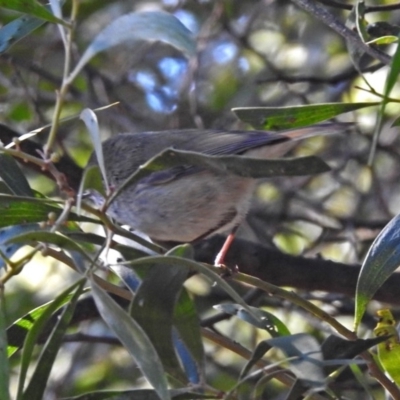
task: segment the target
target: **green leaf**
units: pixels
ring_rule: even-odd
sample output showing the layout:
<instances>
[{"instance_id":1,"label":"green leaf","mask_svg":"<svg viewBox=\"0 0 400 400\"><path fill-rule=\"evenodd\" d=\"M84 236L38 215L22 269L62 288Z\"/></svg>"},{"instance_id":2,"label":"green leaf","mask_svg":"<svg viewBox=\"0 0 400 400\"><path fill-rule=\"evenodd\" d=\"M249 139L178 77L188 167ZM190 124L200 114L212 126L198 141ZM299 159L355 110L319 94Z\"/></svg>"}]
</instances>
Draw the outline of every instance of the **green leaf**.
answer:
<instances>
[{"instance_id":1,"label":"green leaf","mask_svg":"<svg viewBox=\"0 0 400 400\"><path fill-rule=\"evenodd\" d=\"M75 292L66 306L46 343L43 348L38 361L36 367L29 384L22 397L22 400L42 400L43 396L49 376L65 333L71 320L78 300L83 291L86 278L79 281Z\"/></svg>"},{"instance_id":2,"label":"green leaf","mask_svg":"<svg viewBox=\"0 0 400 400\"><path fill-rule=\"evenodd\" d=\"M55 301L53 300L36 308L26 314L22 317L15 321L12 325L7 328L8 348L8 356L9 358L16 352L21 348L22 348L27 335L36 322L41 316L42 314L47 312L47 308ZM55 312L65 305L70 299L72 295L70 293L60 301L57 300L56 308L53 309L53 313Z\"/></svg>"},{"instance_id":3,"label":"green leaf","mask_svg":"<svg viewBox=\"0 0 400 400\"><path fill-rule=\"evenodd\" d=\"M194 301L189 295L187 290L183 287L174 310L173 323L179 334L180 339L181 339L189 352L196 362L196 375L198 376L204 373L203 371L204 367L204 350L201 332L200 321ZM182 362L186 370L186 374L190 377L191 375L188 370L188 365ZM191 382L193 382L194 378L191 378Z\"/></svg>"},{"instance_id":4,"label":"green leaf","mask_svg":"<svg viewBox=\"0 0 400 400\"><path fill-rule=\"evenodd\" d=\"M322 389L325 385L325 377L323 369L323 359L320 346L314 337L308 334L300 334L291 335L274 338L260 342L257 346L250 359L243 369L240 375L243 378L263 355L272 348L277 347L283 351L289 358L289 368L292 372L301 382L303 386L315 389Z\"/></svg>"},{"instance_id":5,"label":"green leaf","mask_svg":"<svg viewBox=\"0 0 400 400\"><path fill-rule=\"evenodd\" d=\"M102 145L100 135L97 117L93 110L87 108L82 111L80 115L80 119L83 120L90 135L94 148L98 165L100 169L106 190L107 193L109 193L109 187L106 173L105 168Z\"/></svg>"},{"instance_id":6,"label":"green leaf","mask_svg":"<svg viewBox=\"0 0 400 400\"><path fill-rule=\"evenodd\" d=\"M344 113L381 104L376 102L368 102L366 103L328 103L309 105L282 107L256 107L236 108L232 109L239 119L251 125L256 129L277 130L297 128L315 124L332 118Z\"/></svg>"},{"instance_id":7,"label":"green leaf","mask_svg":"<svg viewBox=\"0 0 400 400\"><path fill-rule=\"evenodd\" d=\"M73 291L81 284L82 279L65 290L59 295L57 296L55 300L48 304L46 308L39 315L26 336L21 357L17 399L20 400L21 398L29 365L32 358L33 350L39 336L47 322L55 311L65 304L66 300L72 291Z\"/></svg>"},{"instance_id":8,"label":"green leaf","mask_svg":"<svg viewBox=\"0 0 400 400\"><path fill-rule=\"evenodd\" d=\"M399 40L397 36L383 36L369 41L365 44L372 45L370 44L375 45L373 44L380 45L386 45L398 42L398 40Z\"/></svg>"},{"instance_id":9,"label":"green leaf","mask_svg":"<svg viewBox=\"0 0 400 400\"><path fill-rule=\"evenodd\" d=\"M255 319L252 314L251 316L246 309L237 304L227 303L217 305L213 307L224 312L228 314L234 315L242 320L255 326L258 328L266 330L273 337L283 336L290 335L290 332L284 323L278 318L272 314L264 310L254 307L249 306L252 310L254 314L258 315L258 319Z\"/></svg>"},{"instance_id":10,"label":"green leaf","mask_svg":"<svg viewBox=\"0 0 400 400\"><path fill-rule=\"evenodd\" d=\"M64 25L69 25L64 21L55 17L47 8L41 5L35 0L0 0L0 7L6 8L15 11L30 15L30 16L39 18L46 21L56 23L60 23Z\"/></svg>"},{"instance_id":11,"label":"green leaf","mask_svg":"<svg viewBox=\"0 0 400 400\"><path fill-rule=\"evenodd\" d=\"M76 252L83 255L88 262L92 263L93 261L91 258L82 248L79 244L67 237L63 235L57 233L45 231L37 231L33 232L29 232L23 233L17 236L10 238L7 243L31 243L42 242L58 246L69 251Z\"/></svg>"},{"instance_id":12,"label":"green leaf","mask_svg":"<svg viewBox=\"0 0 400 400\"><path fill-rule=\"evenodd\" d=\"M388 76L387 77L385 84L384 95L386 99L390 94L395 84L397 83L400 72L400 44L396 45L396 50L394 55L392 58L392 60ZM387 99L386 101L383 102L387 102Z\"/></svg>"},{"instance_id":13,"label":"green leaf","mask_svg":"<svg viewBox=\"0 0 400 400\"><path fill-rule=\"evenodd\" d=\"M369 157L368 161L368 165L372 165L375 155L376 148L378 144L378 140L383 127L385 110L387 105L389 102L389 96L392 90L398 79L400 72L400 41L396 47L396 51L392 58L389 72L386 79L384 91L384 97L381 103L381 106L378 114L378 118L375 129Z\"/></svg>"},{"instance_id":14,"label":"green leaf","mask_svg":"<svg viewBox=\"0 0 400 400\"><path fill-rule=\"evenodd\" d=\"M139 285L138 277L143 280L136 297L140 294L150 297L149 301L142 300L143 309L138 307L135 318L147 331L159 353L165 367L173 361L167 359L167 364L163 361L167 358L166 352L171 352L171 341L172 341L180 361L191 383L198 383L199 377L202 373L204 358L204 352L199 319L196 308L193 301L188 294L185 288L179 285L179 280L186 280L187 269L179 272L176 266L165 266L160 262L151 267L151 273L147 267L136 266L132 284L131 269L121 264L113 268L133 291L137 291L135 285ZM186 244L174 248L168 254L192 259L193 255L193 250L191 246ZM163 320L163 331L158 330L159 320ZM161 300L158 293L164 293ZM172 279L172 284L165 283ZM174 375L170 368L168 372ZM127 255L123 250L125 259ZM175 360L175 353L172 359ZM148 307L148 312L144 309ZM175 299L178 294L178 300ZM170 312L173 307L173 313ZM166 347L161 349L157 347Z\"/></svg>"},{"instance_id":15,"label":"green leaf","mask_svg":"<svg viewBox=\"0 0 400 400\"><path fill-rule=\"evenodd\" d=\"M24 224L22 225L16 225L0 229L0 249L1 253L9 259L17 251L24 246L24 243L18 243L10 244L8 241L14 237L27 232L36 231L40 230L38 224ZM6 261L2 258L0 258L0 268L2 268L6 265Z\"/></svg>"},{"instance_id":16,"label":"green leaf","mask_svg":"<svg viewBox=\"0 0 400 400\"><path fill-rule=\"evenodd\" d=\"M0 151L0 177L8 187L15 195L31 197L34 195L25 176L16 162L12 157L6 154L2 154Z\"/></svg>"},{"instance_id":17,"label":"green leaf","mask_svg":"<svg viewBox=\"0 0 400 400\"><path fill-rule=\"evenodd\" d=\"M73 232L65 231L64 234L71 239L76 242L81 243L88 243L100 246L104 246L106 239L105 237L91 233L80 232L74 231ZM124 258L129 259L135 259L149 255L145 252L128 245L125 245L115 241L111 241L109 247L123 254Z\"/></svg>"},{"instance_id":18,"label":"green leaf","mask_svg":"<svg viewBox=\"0 0 400 400\"><path fill-rule=\"evenodd\" d=\"M151 266L139 287L137 291L130 309L130 315L144 330L155 348L167 372L182 382L186 381L179 364L173 344L172 336L174 307L181 290L183 283L187 278L188 274L188 270L180 265L166 265L160 262Z\"/></svg>"},{"instance_id":19,"label":"green leaf","mask_svg":"<svg viewBox=\"0 0 400 400\"><path fill-rule=\"evenodd\" d=\"M268 340L264 340L260 342L259 342L256 347L252 354L251 358L248 361L243 368L240 374L240 378L242 379L248 374L251 369L272 347Z\"/></svg>"},{"instance_id":20,"label":"green leaf","mask_svg":"<svg viewBox=\"0 0 400 400\"><path fill-rule=\"evenodd\" d=\"M49 213L53 213L57 216L61 215L62 209L57 204L57 202L47 199L42 199L26 197L21 197L13 195L4 194L0 194L0 228L15 225L47 221L48 219ZM98 221L84 216L79 216L73 213L69 213L69 220L74 221L99 223Z\"/></svg>"},{"instance_id":21,"label":"green leaf","mask_svg":"<svg viewBox=\"0 0 400 400\"><path fill-rule=\"evenodd\" d=\"M10 47L21 39L29 34L36 29L44 24L45 22L44 20L24 15L3 26L0 30L0 54L6 52Z\"/></svg>"},{"instance_id":22,"label":"green leaf","mask_svg":"<svg viewBox=\"0 0 400 400\"><path fill-rule=\"evenodd\" d=\"M320 389L324 387L326 382L323 367L323 359L320 345L314 337L308 334L299 333L294 335L278 337L268 340L268 342L271 346L280 348L289 357L294 359L289 360L289 368L297 378L301 380L303 384L309 387Z\"/></svg>"},{"instance_id":23,"label":"green leaf","mask_svg":"<svg viewBox=\"0 0 400 400\"><path fill-rule=\"evenodd\" d=\"M164 370L160 359L155 349L147 335L138 323L134 320L120 307L115 302L104 290L97 285L92 277L90 280L93 292L93 296L100 314L109 327L123 344L127 350L135 360L142 372L149 382L155 389L161 400L170 400L170 396Z\"/></svg>"},{"instance_id":24,"label":"green leaf","mask_svg":"<svg viewBox=\"0 0 400 400\"><path fill-rule=\"evenodd\" d=\"M373 242L367 254L359 274L357 283L355 299L355 319L354 324L356 330L364 314L368 303L376 292L397 268L400 264L400 214L395 217L386 225Z\"/></svg>"},{"instance_id":25,"label":"green leaf","mask_svg":"<svg viewBox=\"0 0 400 400\"><path fill-rule=\"evenodd\" d=\"M177 18L170 14L158 11L151 12L140 12L127 14L116 19L104 29L100 32L86 50L69 78L70 83L86 64L98 53L106 50L123 43L128 43L132 46L141 41L161 41L175 47L188 55L194 55L196 51L196 44L192 34Z\"/></svg>"},{"instance_id":26,"label":"green leaf","mask_svg":"<svg viewBox=\"0 0 400 400\"><path fill-rule=\"evenodd\" d=\"M7 341L6 329L5 322L6 314L4 300L4 293L2 288L0 291L0 399L5 400L10 400L9 387L9 365L7 351L8 346Z\"/></svg>"},{"instance_id":27,"label":"green leaf","mask_svg":"<svg viewBox=\"0 0 400 400\"><path fill-rule=\"evenodd\" d=\"M196 271L206 276L223 290L235 301L245 309L256 319L260 317L253 313L252 309L248 306L238 293L222 278L211 269L213 268L220 271L220 268L207 266L197 262L190 260L173 256L149 256L151 257L146 257L135 260L126 265L133 268L139 266L143 267L146 266L150 266L156 263L162 263L166 265L182 265L190 271Z\"/></svg>"}]
</instances>

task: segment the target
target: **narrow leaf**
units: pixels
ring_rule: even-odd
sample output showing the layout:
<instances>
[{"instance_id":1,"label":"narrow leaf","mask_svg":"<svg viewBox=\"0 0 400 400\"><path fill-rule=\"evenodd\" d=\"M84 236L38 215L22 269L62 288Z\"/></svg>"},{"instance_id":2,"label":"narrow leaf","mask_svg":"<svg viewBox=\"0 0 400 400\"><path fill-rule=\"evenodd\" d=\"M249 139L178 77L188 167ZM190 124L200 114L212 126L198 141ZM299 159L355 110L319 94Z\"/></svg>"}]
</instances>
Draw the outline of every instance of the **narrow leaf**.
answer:
<instances>
[{"instance_id":1,"label":"narrow leaf","mask_svg":"<svg viewBox=\"0 0 400 400\"><path fill-rule=\"evenodd\" d=\"M175 304L183 283L187 278L188 270L180 265L165 265L161 263L155 263L149 270L139 287L137 291L130 309L130 314L135 321L143 328L156 350L166 370L177 379L184 381L185 379L181 369L174 350L172 337L173 321L173 313Z\"/></svg>"},{"instance_id":2,"label":"narrow leaf","mask_svg":"<svg viewBox=\"0 0 400 400\"><path fill-rule=\"evenodd\" d=\"M103 178L104 184L106 188L106 192L109 193L109 188L106 171L105 170L105 166L104 162L103 151L99 130L97 117L93 110L86 108L81 113L80 117L84 122L89 133L93 144L98 164Z\"/></svg>"},{"instance_id":3,"label":"narrow leaf","mask_svg":"<svg viewBox=\"0 0 400 400\"><path fill-rule=\"evenodd\" d=\"M204 372L204 350L201 332L200 321L194 301L189 295L186 289L183 287L174 311L174 327L177 329L179 336L191 357L188 359L183 360L182 352L177 352L180 358L186 373L191 383L199 383L199 379Z\"/></svg>"},{"instance_id":4,"label":"narrow leaf","mask_svg":"<svg viewBox=\"0 0 400 400\"><path fill-rule=\"evenodd\" d=\"M29 365L32 358L33 349L42 330L52 315L61 305L65 304L65 301L69 294L73 291L80 285L81 281L78 281L64 291L52 302L47 305L46 309L42 312L33 325L26 336L21 357L17 399L21 399L22 394Z\"/></svg>"},{"instance_id":5,"label":"narrow leaf","mask_svg":"<svg viewBox=\"0 0 400 400\"><path fill-rule=\"evenodd\" d=\"M397 44L395 53L392 59L392 60L388 76L385 83L384 96L387 97L389 96L394 86L398 81L398 79L400 72L400 44Z\"/></svg>"},{"instance_id":6,"label":"narrow leaf","mask_svg":"<svg viewBox=\"0 0 400 400\"><path fill-rule=\"evenodd\" d=\"M0 54L5 52L14 44L24 37L28 35L36 29L44 24L45 22L44 20L25 15L18 18L3 26L0 30Z\"/></svg>"},{"instance_id":7,"label":"narrow leaf","mask_svg":"<svg viewBox=\"0 0 400 400\"><path fill-rule=\"evenodd\" d=\"M249 306L252 310L254 314L258 315L258 319L256 319L251 315L250 315L246 309L237 304L227 303L217 305L213 307L224 312L228 314L234 315L246 322L250 323L258 328L266 330L273 337L283 336L290 335L290 332L284 323L278 318L272 314L264 310L254 307Z\"/></svg>"},{"instance_id":8,"label":"narrow leaf","mask_svg":"<svg viewBox=\"0 0 400 400\"><path fill-rule=\"evenodd\" d=\"M0 399L5 400L10 400L9 387L9 365L7 351L8 344L7 343L7 339L5 321L6 314L5 310L4 297L4 293L3 289L0 289Z\"/></svg>"},{"instance_id":9,"label":"narrow leaf","mask_svg":"<svg viewBox=\"0 0 400 400\"><path fill-rule=\"evenodd\" d=\"M190 271L196 271L204 275L217 284L223 290L235 301L248 311L256 320L260 317L253 313L252 309L248 306L238 293L227 283L226 279L222 278L209 267L201 263L186 259L173 256L152 256L138 259L129 263L128 267L144 266L148 266L158 262L168 265L174 265L178 264L183 266ZM218 267L212 267L218 269Z\"/></svg>"},{"instance_id":10,"label":"narrow leaf","mask_svg":"<svg viewBox=\"0 0 400 400\"><path fill-rule=\"evenodd\" d=\"M123 43L135 44L139 41L161 41L171 45L189 55L194 55L196 50L196 45L193 37L189 30L176 18L172 15L164 12L141 12L124 15L116 19L102 31L98 35L89 46L82 56L76 67L69 77L69 81L72 81L85 65L98 53Z\"/></svg>"},{"instance_id":11,"label":"narrow leaf","mask_svg":"<svg viewBox=\"0 0 400 400\"><path fill-rule=\"evenodd\" d=\"M123 344L127 350L135 360L144 375L157 392L161 400L168 400L171 398L167 387L167 382L162 364L155 349L147 335L137 322L130 317L124 310L117 305L105 291L96 284L93 278L90 278L91 284L95 301L100 314L109 327Z\"/></svg>"},{"instance_id":12,"label":"narrow leaf","mask_svg":"<svg viewBox=\"0 0 400 400\"><path fill-rule=\"evenodd\" d=\"M386 107L389 102L389 96L394 86L398 80L398 77L400 73L400 41L396 47L396 51L392 58L389 72L386 79L384 91L384 97L381 103L381 107L380 108L371 146L370 153L368 161L368 165L372 165L375 156L376 148L378 144L378 140L383 126L383 122Z\"/></svg>"},{"instance_id":13,"label":"narrow leaf","mask_svg":"<svg viewBox=\"0 0 400 400\"><path fill-rule=\"evenodd\" d=\"M52 244L67 250L79 253L90 263L94 262L91 258L83 249L79 244L67 237L63 235L57 233L45 231L37 231L35 232L31 232L23 233L17 236L10 238L7 243L23 243L28 244L32 243L41 242Z\"/></svg>"},{"instance_id":14,"label":"narrow leaf","mask_svg":"<svg viewBox=\"0 0 400 400\"><path fill-rule=\"evenodd\" d=\"M49 213L53 213L57 216L63 211L54 201L47 199L41 199L4 194L0 194L0 228L9 226L46 221L48 220ZM97 220L83 216L79 216L74 213L69 213L69 220L74 221L100 223Z\"/></svg>"},{"instance_id":15,"label":"narrow leaf","mask_svg":"<svg viewBox=\"0 0 400 400\"><path fill-rule=\"evenodd\" d=\"M369 102L367 103L329 103L284 107L258 107L236 108L232 109L239 119L250 124L256 129L277 130L297 128L315 124L330 119L347 112L353 111L367 107L379 105L380 103Z\"/></svg>"},{"instance_id":16,"label":"narrow leaf","mask_svg":"<svg viewBox=\"0 0 400 400\"><path fill-rule=\"evenodd\" d=\"M9 188L15 195L31 197L34 195L25 176L16 162L12 157L6 154L2 154L0 151L0 177Z\"/></svg>"},{"instance_id":17,"label":"narrow leaf","mask_svg":"<svg viewBox=\"0 0 400 400\"><path fill-rule=\"evenodd\" d=\"M323 369L323 360L320 346L315 338L308 334L295 334L295 335L279 337L268 340L268 342L271 346L280 348L290 358L295 357L295 359L289 361L290 365L289 368L302 383L310 387L319 389L325 387L325 377Z\"/></svg>"},{"instance_id":18,"label":"narrow leaf","mask_svg":"<svg viewBox=\"0 0 400 400\"><path fill-rule=\"evenodd\" d=\"M46 343L43 348L34 372L32 376L29 384L22 397L22 400L42 400L43 396L49 376L59 349L62 343L62 340L71 320L78 300L83 291L86 278L79 281L75 292L66 306Z\"/></svg>"},{"instance_id":19,"label":"narrow leaf","mask_svg":"<svg viewBox=\"0 0 400 400\"><path fill-rule=\"evenodd\" d=\"M397 268L400 264L400 214L395 217L386 225L373 242L369 250L359 273L356 290L355 319L354 324L356 330L366 309L368 303L376 292Z\"/></svg>"},{"instance_id":20,"label":"narrow leaf","mask_svg":"<svg viewBox=\"0 0 400 400\"><path fill-rule=\"evenodd\" d=\"M10 326L7 328L8 348L8 356L9 358L16 352L21 348L22 348L27 335L36 322L41 316L44 313L48 312L47 308L55 301L53 300L36 308L32 310L17 320ZM53 311L53 313L57 311L67 303L73 295L69 294L60 301L56 300L56 307ZM47 325L41 333L44 335L44 331L46 331ZM54 314L53 316L50 318L54 318Z\"/></svg>"},{"instance_id":21,"label":"narrow leaf","mask_svg":"<svg viewBox=\"0 0 400 400\"><path fill-rule=\"evenodd\" d=\"M58 23L65 25L68 24L64 21L55 17L47 8L41 5L35 0L0 0L0 7L2 7L30 15L30 16L39 18L49 22Z\"/></svg>"},{"instance_id":22,"label":"narrow leaf","mask_svg":"<svg viewBox=\"0 0 400 400\"><path fill-rule=\"evenodd\" d=\"M248 361L243 368L240 374L240 378L242 379L248 374L251 369L272 347L268 340L264 340L260 342L259 342L256 347L252 354L251 358Z\"/></svg>"},{"instance_id":23,"label":"narrow leaf","mask_svg":"<svg viewBox=\"0 0 400 400\"><path fill-rule=\"evenodd\" d=\"M79 243L88 243L100 246L103 246L105 242L105 237L91 233L79 232L75 231L73 232L64 232L66 236ZM143 257L147 255L145 252L130 246L119 243L112 240L109 247L123 254L125 258L132 259Z\"/></svg>"},{"instance_id":24,"label":"narrow leaf","mask_svg":"<svg viewBox=\"0 0 400 400\"><path fill-rule=\"evenodd\" d=\"M24 224L22 225L18 225L7 227L0 229L0 249L1 253L9 259L22 247L26 244L24 243L8 243L12 238L21 234L33 231L37 231L40 229L38 224ZM0 257L0 269L5 267L6 263L4 259Z\"/></svg>"}]
</instances>

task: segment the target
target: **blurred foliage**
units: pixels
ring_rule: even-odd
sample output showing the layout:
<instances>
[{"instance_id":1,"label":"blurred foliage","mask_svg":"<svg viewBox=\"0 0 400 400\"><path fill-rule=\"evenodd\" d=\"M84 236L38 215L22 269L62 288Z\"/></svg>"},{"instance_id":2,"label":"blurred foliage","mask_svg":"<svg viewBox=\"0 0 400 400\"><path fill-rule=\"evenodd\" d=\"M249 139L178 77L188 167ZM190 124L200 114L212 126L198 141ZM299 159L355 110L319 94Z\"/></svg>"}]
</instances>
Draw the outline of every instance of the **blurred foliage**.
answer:
<instances>
[{"instance_id":1,"label":"blurred foliage","mask_svg":"<svg viewBox=\"0 0 400 400\"><path fill-rule=\"evenodd\" d=\"M397 266L399 198L400 192L400 142L397 134L399 113L399 45L400 7L387 1L356 2L257 0L214 0L114 1L70 0L45 6L34 0L0 1L0 141L6 146L19 134L21 142L1 149L0 156L0 279L0 399L53 399L68 398L119 399L164 398L288 399L311 398L383 399L385 389L400 400L400 390L383 373L375 360L377 343L382 354L389 338L360 339L372 335L375 310L382 307L371 298ZM148 257L148 250L161 254L163 249L112 223L102 211L83 202L81 211L76 206L76 193L81 194L82 170L96 144L116 133L189 128L241 129L291 127L335 117L337 122L352 122L351 132L305 140L292 152L293 156L317 155L332 167L329 173L295 177L276 177L260 181L249 216L238 232L239 238L296 256L320 256L323 288L303 269L309 260L303 257L293 258L292 290L287 291L263 281L254 265L256 256L277 274L286 267L251 250L232 273L195 261L191 247L180 246L161 256ZM341 37L323 21L297 7L301 3L316 4L367 42L378 55L376 59L349 36ZM350 293L343 287L350 278L328 270L344 265L358 265L365 259L357 294L357 332L353 333L355 283ZM99 123L81 122L79 116L85 108L94 110ZM391 313L399 320L399 298L391 296ZM82 293L82 274L91 289ZM385 66L386 55L394 56ZM149 11L167 14L140 14Z\"/></svg>"}]
</instances>

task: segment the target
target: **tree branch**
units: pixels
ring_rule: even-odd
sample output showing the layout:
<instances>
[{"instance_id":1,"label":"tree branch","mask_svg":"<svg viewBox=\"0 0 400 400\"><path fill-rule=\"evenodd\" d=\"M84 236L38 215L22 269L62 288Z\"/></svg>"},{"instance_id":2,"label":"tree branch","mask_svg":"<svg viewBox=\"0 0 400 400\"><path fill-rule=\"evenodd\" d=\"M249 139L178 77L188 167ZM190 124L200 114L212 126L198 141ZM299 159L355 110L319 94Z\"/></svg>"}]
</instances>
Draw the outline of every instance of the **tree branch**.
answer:
<instances>
[{"instance_id":1,"label":"tree branch","mask_svg":"<svg viewBox=\"0 0 400 400\"><path fill-rule=\"evenodd\" d=\"M345 40L350 42L360 50L377 59L385 64L390 64L391 58L386 54L376 49L365 44L357 34L347 27L331 13L319 4L315 3L315 1L305 0L292 0L296 5L315 17L328 26L344 38Z\"/></svg>"}]
</instances>

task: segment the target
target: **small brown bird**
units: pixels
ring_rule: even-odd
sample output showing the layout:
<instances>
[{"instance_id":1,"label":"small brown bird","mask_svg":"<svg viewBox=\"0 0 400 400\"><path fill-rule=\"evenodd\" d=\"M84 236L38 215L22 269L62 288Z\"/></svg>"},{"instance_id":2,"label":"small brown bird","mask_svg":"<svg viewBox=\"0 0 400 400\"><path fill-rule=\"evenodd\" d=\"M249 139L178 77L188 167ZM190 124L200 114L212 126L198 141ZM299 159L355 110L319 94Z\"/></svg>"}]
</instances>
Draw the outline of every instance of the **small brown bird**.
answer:
<instances>
[{"instance_id":1,"label":"small brown bird","mask_svg":"<svg viewBox=\"0 0 400 400\"><path fill-rule=\"evenodd\" d=\"M110 205L108 212L117 222L127 225L146 234L153 240L160 242L192 242L219 233L231 231L239 225L249 209L252 195L257 181L251 178L234 175L228 172L221 172L188 165L184 165L152 173L137 183L124 189ZM165 149L170 148L185 150L212 155L241 155L254 158L273 158L280 157L293 147L296 140L318 135L323 135L344 132L343 124L331 124L318 125L275 133L263 131L184 130L171 130L167 131L119 134L103 142L103 150L106 173L110 186L117 188L141 165ZM96 163L96 157L92 155L91 164Z\"/></svg>"}]
</instances>

